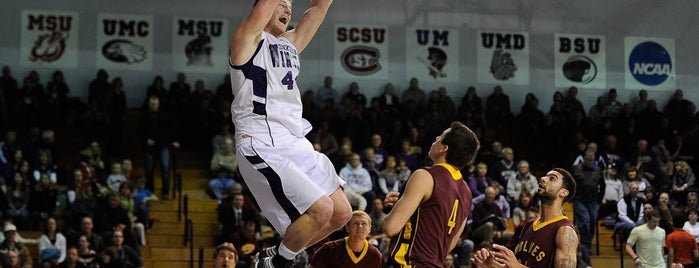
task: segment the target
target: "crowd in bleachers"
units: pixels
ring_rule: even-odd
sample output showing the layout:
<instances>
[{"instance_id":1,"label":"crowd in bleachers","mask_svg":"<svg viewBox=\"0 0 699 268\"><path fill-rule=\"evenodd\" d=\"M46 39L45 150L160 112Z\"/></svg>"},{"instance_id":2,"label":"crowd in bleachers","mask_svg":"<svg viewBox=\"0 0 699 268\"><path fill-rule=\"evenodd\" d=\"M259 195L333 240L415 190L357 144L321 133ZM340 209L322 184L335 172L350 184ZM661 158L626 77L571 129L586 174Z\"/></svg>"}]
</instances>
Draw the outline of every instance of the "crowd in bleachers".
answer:
<instances>
[{"instance_id":1,"label":"crowd in bleachers","mask_svg":"<svg viewBox=\"0 0 699 268\"><path fill-rule=\"evenodd\" d=\"M401 93L389 82L379 96L365 97L358 82L351 83L345 94L334 88L332 77L326 77L321 88L302 92L303 115L316 129L308 135L317 150L328 155L342 178L349 182L344 191L354 208L367 211L372 217L374 241L385 254L388 238L382 237L380 227L384 215L380 200L389 191L399 191L413 170L429 163L426 156L433 139L454 120L463 122L478 134L483 145L475 162L463 169L462 173L474 194L474 205L469 233L464 236L465 242L455 252L457 265L469 261L460 250L470 244L478 247L507 240L501 219L514 218L516 225L530 218L536 207L537 175L553 166L568 168L580 180L579 187L595 191L583 191L575 201L576 223L581 231L581 243L589 250L595 219L618 213L615 206L629 193L632 180L639 185L638 197L669 195L670 211L677 216L686 213L688 193L695 191L692 169L697 167L696 153L699 149L698 118L694 103L684 98L679 88L664 105L659 104L642 89L632 100L617 100L617 90L611 89L588 108L578 101L576 87L552 94L553 103L546 113L541 110L537 96L528 93L518 114L512 111L510 99L500 85L484 98L471 86L460 100L450 95L446 87L424 91L415 77ZM44 89L36 71L31 71L19 86L6 65L0 80L0 122L4 135L1 141L2 193L0 204L3 219L12 221L19 230L43 228L49 218L58 216L69 247L75 246L80 256L86 249L81 249L80 234L86 234L91 249L98 254L116 242L114 231L123 231L124 243L136 252L145 239L142 233L151 226L144 200L156 199L152 172L158 159L167 159L166 155L152 146L208 152L212 154L210 196L220 200L218 212L222 227L219 240L235 242L244 255L257 251L268 234L254 203L233 163L233 127L230 122L230 103L233 98L227 78L214 90L208 90L200 79L191 88L182 72L167 89L164 77L156 76L144 95L143 121L162 120L161 131L154 134L140 127L142 141L128 142L129 146L142 146L144 152L153 154L143 180L133 173L132 163L122 156L123 118L126 108L124 85L129 83L117 77L110 81L107 73L101 69L91 83L86 103L71 95L61 72L57 71ZM86 148L80 151L77 163L65 163L55 158L55 134L67 126L86 127ZM151 114L154 100L158 101L157 116ZM160 161L164 178L168 161ZM168 189L163 186L159 196L167 198ZM584 213L591 222L580 223ZM99 236L103 242L93 242Z\"/></svg>"}]
</instances>

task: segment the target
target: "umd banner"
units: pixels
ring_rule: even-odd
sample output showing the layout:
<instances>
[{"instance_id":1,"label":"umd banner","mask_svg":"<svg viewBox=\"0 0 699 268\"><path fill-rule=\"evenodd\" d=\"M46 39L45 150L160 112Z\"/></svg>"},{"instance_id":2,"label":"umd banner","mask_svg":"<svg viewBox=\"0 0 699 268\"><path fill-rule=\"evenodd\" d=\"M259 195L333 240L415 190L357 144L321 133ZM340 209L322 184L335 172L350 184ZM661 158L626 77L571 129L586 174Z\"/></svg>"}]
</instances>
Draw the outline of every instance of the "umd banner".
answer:
<instances>
[{"instance_id":1,"label":"umd banner","mask_svg":"<svg viewBox=\"0 0 699 268\"><path fill-rule=\"evenodd\" d=\"M50 11L30 10L23 10L21 16L20 41L20 53L19 62L21 66L63 68L69 67L70 68L77 67L78 35L78 12L72 12Z\"/></svg>"},{"instance_id":2,"label":"umd banner","mask_svg":"<svg viewBox=\"0 0 699 268\"><path fill-rule=\"evenodd\" d=\"M627 89L642 89L671 90L675 89L676 66L675 49L675 43L674 39L643 37L625 37L625 85Z\"/></svg>"},{"instance_id":3,"label":"umd banner","mask_svg":"<svg viewBox=\"0 0 699 268\"><path fill-rule=\"evenodd\" d=\"M198 18L181 17L173 17L172 46L172 58L173 70L187 72L225 73L227 69L229 50L228 46L229 40L228 21L224 19Z\"/></svg>"},{"instance_id":4,"label":"umd banner","mask_svg":"<svg viewBox=\"0 0 699 268\"><path fill-rule=\"evenodd\" d=\"M98 68L134 70L148 71L152 70L153 60L153 17L144 15L120 14L99 13L97 23L97 44L96 51Z\"/></svg>"},{"instance_id":5,"label":"umd banner","mask_svg":"<svg viewBox=\"0 0 699 268\"><path fill-rule=\"evenodd\" d=\"M573 86L581 88L591 88L602 89L606 88L606 44L605 37L601 35L556 34L554 35L554 62L555 86L566 88Z\"/></svg>"},{"instance_id":6,"label":"umd banner","mask_svg":"<svg viewBox=\"0 0 699 268\"><path fill-rule=\"evenodd\" d=\"M420 81L435 80L450 82L459 82L459 34L458 30L452 29L443 29L423 27L418 28L408 28L406 34L406 77L417 77Z\"/></svg>"},{"instance_id":7,"label":"umd banner","mask_svg":"<svg viewBox=\"0 0 699 268\"><path fill-rule=\"evenodd\" d=\"M384 26L341 25L335 25L334 46L335 56L335 77L353 79L358 77L372 79L388 79L388 29Z\"/></svg>"},{"instance_id":8,"label":"umd banner","mask_svg":"<svg viewBox=\"0 0 699 268\"><path fill-rule=\"evenodd\" d=\"M497 32L479 31L477 38L478 42L477 47L477 74L479 83L498 84L528 85L530 73L529 44L529 37L527 32Z\"/></svg>"}]
</instances>

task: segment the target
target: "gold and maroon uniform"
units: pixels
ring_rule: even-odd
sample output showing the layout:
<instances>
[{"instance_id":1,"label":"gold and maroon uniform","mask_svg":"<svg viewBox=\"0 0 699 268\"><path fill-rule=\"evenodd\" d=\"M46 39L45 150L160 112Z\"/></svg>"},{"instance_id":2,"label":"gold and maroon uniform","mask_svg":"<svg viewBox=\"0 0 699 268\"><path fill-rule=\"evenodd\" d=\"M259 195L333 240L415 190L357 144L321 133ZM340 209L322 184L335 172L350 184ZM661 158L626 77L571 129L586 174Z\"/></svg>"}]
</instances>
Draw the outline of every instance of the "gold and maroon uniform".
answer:
<instances>
[{"instance_id":1,"label":"gold and maroon uniform","mask_svg":"<svg viewBox=\"0 0 699 268\"><path fill-rule=\"evenodd\" d=\"M377 248L371 245L365 239L365 245L362 252L353 252L346 242L350 238L346 237L343 239L327 242L315 253L311 262L311 266L315 268L381 268L383 263L382 255Z\"/></svg>"},{"instance_id":2,"label":"gold and maroon uniform","mask_svg":"<svg viewBox=\"0 0 699 268\"><path fill-rule=\"evenodd\" d=\"M431 197L418 207L404 227L391 241L390 254L391 261L403 267L442 267L443 260L449 252L449 246L470 213L472 195L468 186L457 168L449 164L442 163L425 168L432 176L434 183L434 187Z\"/></svg>"},{"instance_id":3,"label":"gold and maroon uniform","mask_svg":"<svg viewBox=\"0 0 699 268\"><path fill-rule=\"evenodd\" d=\"M556 234L559 229L565 226L569 226L575 230L572 223L566 217L561 215L542 223L537 223L538 220L528 222L524 227L520 236L519 241L516 246L514 252L518 262L528 267L554 267L555 254L557 249L556 242Z\"/></svg>"}]
</instances>

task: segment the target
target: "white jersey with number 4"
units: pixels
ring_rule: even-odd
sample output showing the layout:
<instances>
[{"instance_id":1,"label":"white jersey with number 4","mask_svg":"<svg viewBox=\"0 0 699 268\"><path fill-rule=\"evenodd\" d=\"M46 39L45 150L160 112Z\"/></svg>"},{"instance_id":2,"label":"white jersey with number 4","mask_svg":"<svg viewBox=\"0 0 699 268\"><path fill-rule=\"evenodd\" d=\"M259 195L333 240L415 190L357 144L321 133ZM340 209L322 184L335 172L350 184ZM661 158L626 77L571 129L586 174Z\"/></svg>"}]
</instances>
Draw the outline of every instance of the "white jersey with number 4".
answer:
<instances>
[{"instance_id":1,"label":"white jersey with number 4","mask_svg":"<svg viewBox=\"0 0 699 268\"><path fill-rule=\"evenodd\" d=\"M310 131L311 127L310 123L302 117L302 104L298 87L296 81L300 68L299 56L295 47L290 41L284 38L278 38L266 32L262 32L261 40L252 58L242 66L235 66L229 63L232 88L234 99L231 105L232 120L235 126L236 138L240 139L242 135L248 135L265 142L269 147L293 137L302 137Z\"/></svg>"}]
</instances>

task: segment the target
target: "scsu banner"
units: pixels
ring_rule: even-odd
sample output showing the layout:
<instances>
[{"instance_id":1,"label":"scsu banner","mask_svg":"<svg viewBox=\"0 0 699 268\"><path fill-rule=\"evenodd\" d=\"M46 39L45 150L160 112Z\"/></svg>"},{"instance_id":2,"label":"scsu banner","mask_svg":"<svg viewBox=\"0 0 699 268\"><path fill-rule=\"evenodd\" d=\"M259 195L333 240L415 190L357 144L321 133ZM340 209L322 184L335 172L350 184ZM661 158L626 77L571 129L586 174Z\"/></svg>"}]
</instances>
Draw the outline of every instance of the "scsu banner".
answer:
<instances>
[{"instance_id":1,"label":"scsu banner","mask_svg":"<svg viewBox=\"0 0 699 268\"><path fill-rule=\"evenodd\" d=\"M406 77L416 77L421 81L434 80L450 82L459 82L459 31L454 29L446 29L422 27L406 29Z\"/></svg>"},{"instance_id":2,"label":"scsu banner","mask_svg":"<svg viewBox=\"0 0 699 268\"><path fill-rule=\"evenodd\" d=\"M335 77L343 78L388 79L388 29L384 26L354 25L339 24L335 26L334 42L335 60Z\"/></svg>"},{"instance_id":3,"label":"scsu banner","mask_svg":"<svg viewBox=\"0 0 699 268\"><path fill-rule=\"evenodd\" d=\"M625 37L625 85L627 89L643 89L666 90L675 90L676 65L675 48L675 43L674 39L643 37L630 37Z\"/></svg>"},{"instance_id":4,"label":"scsu banner","mask_svg":"<svg viewBox=\"0 0 699 268\"><path fill-rule=\"evenodd\" d=\"M605 37L601 35L593 35L565 34L562 33L554 35L554 62L555 86L566 88L573 86L580 88L591 88L602 89L606 88L606 44Z\"/></svg>"},{"instance_id":5,"label":"scsu banner","mask_svg":"<svg viewBox=\"0 0 699 268\"><path fill-rule=\"evenodd\" d=\"M99 13L97 21L97 44L96 51L98 68L136 70L148 71L152 70L153 62L153 17L146 15L120 14Z\"/></svg>"},{"instance_id":6,"label":"scsu banner","mask_svg":"<svg viewBox=\"0 0 699 268\"><path fill-rule=\"evenodd\" d=\"M21 16L20 41L20 53L19 62L21 66L64 68L70 68L77 67L78 35L78 13L74 12L31 10L23 10Z\"/></svg>"},{"instance_id":7,"label":"scsu banner","mask_svg":"<svg viewBox=\"0 0 699 268\"><path fill-rule=\"evenodd\" d=\"M172 60L173 70L187 72L225 73L227 69L229 52L228 44L229 38L228 25L228 21L224 19L198 18L183 17L173 17L172 48Z\"/></svg>"},{"instance_id":8,"label":"scsu banner","mask_svg":"<svg viewBox=\"0 0 699 268\"><path fill-rule=\"evenodd\" d=\"M479 83L500 84L528 85L530 75L529 42L529 35L525 32L508 32L486 31L479 31L477 34L477 79Z\"/></svg>"}]
</instances>

